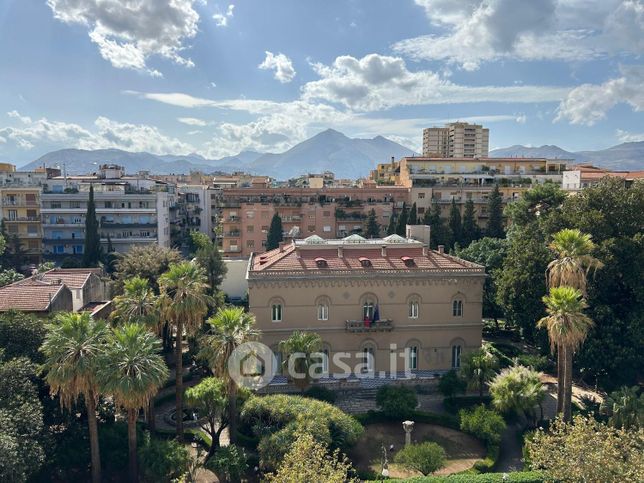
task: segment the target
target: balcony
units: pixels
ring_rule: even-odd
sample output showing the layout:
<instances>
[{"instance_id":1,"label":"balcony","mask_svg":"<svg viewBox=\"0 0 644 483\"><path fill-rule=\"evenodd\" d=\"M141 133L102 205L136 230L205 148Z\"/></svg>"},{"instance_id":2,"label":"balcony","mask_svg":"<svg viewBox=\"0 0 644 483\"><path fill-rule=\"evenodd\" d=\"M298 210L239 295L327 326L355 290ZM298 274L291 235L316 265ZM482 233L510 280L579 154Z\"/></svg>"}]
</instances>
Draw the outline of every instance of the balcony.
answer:
<instances>
[{"instance_id":1,"label":"balcony","mask_svg":"<svg viewBox=\"0 0 644 483\"><path fill-rule=\"evenodd\" d=\"M2 219L6 222L40 222L40 218L38 217L20 217L6 218L6 217Z\"/></svg>"},{"instance_id":2,"label":"balcony","mask_svg":"<svg viewBox=\"0 0 644 483\"><path fill-rule=\"evenodd\" d=\"M118 229L123 228L156 228L158 223L131 223L109 222L105 221L100 223L102 228L114 228Z\"/></svg>"},{"instance_id":3,"label":"balcony","mask_svg":"<svg viewBox=\"0 0 644 483\"><path fill-rule=\"evenodd\" d=\"M241 236L241 232L239 231L230 231L228 232L223 232L223 236L225 237L229 237L236 238Z\"/></svg>"},{"instance_id":4,"label":"balcony","mask_svg":"<svg viewBox=\"0 0 644 483\"><path fill-rule=\"evenodd\" d=\"M346 331L354 333L371 332L389 332L393 330L393 321L390 319L382 319L375 321L351 320L345 320L346 327Z\"/></svg>"}]
</instances>

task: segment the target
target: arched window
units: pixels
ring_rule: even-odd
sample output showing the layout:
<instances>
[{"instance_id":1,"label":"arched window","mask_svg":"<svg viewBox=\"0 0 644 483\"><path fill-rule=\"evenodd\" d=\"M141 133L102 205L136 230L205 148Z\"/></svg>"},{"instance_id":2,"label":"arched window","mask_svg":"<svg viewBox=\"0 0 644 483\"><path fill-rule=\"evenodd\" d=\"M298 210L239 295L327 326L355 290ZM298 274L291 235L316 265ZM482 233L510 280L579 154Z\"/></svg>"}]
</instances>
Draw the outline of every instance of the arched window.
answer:
<instances>
[{"instance_id":1,"label":"arched window","mask_svg":"<svg viewBox=\"0 0 644 483\"><path fill-rule=\"evenodd\" d=\"M452 348L452 368L460 368L461 364L461 353L462 349L461 345L453 345Z\"/></svg>"},{"instance_id":2,"label":"arched window","mask_svg":"<svg viewBox=\"0 0 644 483\"><path fill-rule=\"evenodd\" d=\"M373 320L375 309L375 304L373 300L374 299L366 299L363 303L363 319L368 320Z\"/></svg>"},{"instance_id":3,"label":"arched window","mask_svg":"<svg viewBox=\"0 0 644 483\"><path fill-rule=\"evenodd\" d=\"M375 371L375 347L373 343L368 343L363 346L362 353L362 373L368 373Z\"/></svg>"},{"instance_id":4,"label":"arched window","mask_svg":"<svg viewBox=\"0 0 644 483\"><path fill-rule=\"evenodd\" d=\"M329 314L329 307L327 303L326 302L322 302L317 305L317 319L321 321L324 321L328 320Z\"/></svg>"},{"instance_id":5,"label":"arched window","mask_svg":"<svg viewBox=\"0 0 644 483\"><path fill-rule=\"evenodd\" d=\"M281 322L283 318L283 302L280 300L275 300L271 302L271 318L272 322Z\"/></svg>"},{"instance_id":6,"label":"arched window","mask_svg":"<svg viewBox=\"0 0 644 483\"><path fill-rule=\"evenodd\" d=\"M452 303L452 308L453 316L456 317L462 317L463 315L463 301L460 299L454 299Z\"/></svg>"},{"instance_id":7,"label":"arched window","mask_svg":"<svg viewBox=\"0 0 644 483\"><path fill-rule=\"evenodd\" d=\"M417 319L419 316L419 303L418 299L414 298L412 298L408 303L408 317L412 319Z\"/></svg>"},{"instance_id":8,"label":"arched window","mask_svg":"<svg viewBox=\"0 0 644 483\"><path fill-rule=\"evenodd\" d=\"M418 368L418 346L414 345L407 348L408 364L408 368L411 370L417 370Z\"/></svg>"}]
</instances>

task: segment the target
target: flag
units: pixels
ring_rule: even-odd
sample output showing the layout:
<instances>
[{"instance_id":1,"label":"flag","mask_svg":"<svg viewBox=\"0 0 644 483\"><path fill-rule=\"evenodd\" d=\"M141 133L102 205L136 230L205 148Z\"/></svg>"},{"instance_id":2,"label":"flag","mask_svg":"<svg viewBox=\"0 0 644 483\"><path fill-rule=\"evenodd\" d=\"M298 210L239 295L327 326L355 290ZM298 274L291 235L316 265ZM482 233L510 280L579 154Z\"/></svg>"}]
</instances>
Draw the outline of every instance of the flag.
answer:
<instances>
[{"instance_id":1,"label":"flag","mask_svg":"<svg viewBox=\"0 0 644 483\"><path fill-rule=\"evenodd\" d=\"M377 304L374 311L373 320L374 322L379 320L379 307Z\"/></svg>"}]
</instances>

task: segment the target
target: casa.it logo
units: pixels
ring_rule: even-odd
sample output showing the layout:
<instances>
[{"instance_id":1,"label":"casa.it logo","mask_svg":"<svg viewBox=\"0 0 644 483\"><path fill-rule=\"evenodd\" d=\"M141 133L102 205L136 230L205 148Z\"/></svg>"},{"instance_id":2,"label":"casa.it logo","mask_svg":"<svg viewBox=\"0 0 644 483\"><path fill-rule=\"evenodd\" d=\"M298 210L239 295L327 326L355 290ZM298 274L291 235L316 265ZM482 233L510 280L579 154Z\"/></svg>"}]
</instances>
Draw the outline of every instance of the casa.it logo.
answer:
<instances>
[{"instance_id":1,"label":"casa.it logo","mask_svg":"<svg viewBox=\"0 0 644 483\"><path fill-rule=\"evenodd\" d=\"M235 349L229 358L228 363L228 367L229 375L239 386L255 390L265 387L271 382L277 372L277 360L272 350L267 346L259 342L246 342Z\"/></svg>"}]
</instances>

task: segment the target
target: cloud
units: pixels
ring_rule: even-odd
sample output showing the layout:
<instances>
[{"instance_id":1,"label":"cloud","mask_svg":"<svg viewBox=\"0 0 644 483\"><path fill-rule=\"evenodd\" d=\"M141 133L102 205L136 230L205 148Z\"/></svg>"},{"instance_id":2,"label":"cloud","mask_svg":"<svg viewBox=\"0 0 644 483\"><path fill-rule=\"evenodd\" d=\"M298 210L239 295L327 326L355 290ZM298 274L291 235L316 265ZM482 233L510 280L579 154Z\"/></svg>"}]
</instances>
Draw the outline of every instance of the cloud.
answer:
<instances>
[{"instance_id":1,"label":"cloud","mask_svg":"<svg viewBox=\"0 0 644 483\"><path fill-rule=\"evenodd\" d=\"M234 16L234 4L229 4L225 13L217 13L212 16L215 21L215 25L218 27L226 27L228 24L228 20Z\"/></svg>"},{"instance_id":2,"label":"cloud","mask_svg":"<svg viewBox=\"0 0 644 483\"><path fill-rule=\"evenodd\" d=\"M263 62L258 67L263 70L274 70L274 78L282 83L290 83L296 75L296 72L293 66L291 59L282 53L276 55L269 51L265 51L266 56Z\"/></svg>"},{"instance_id":3,"label":"cloud","mask_svg":"<svg viewBox=\"0 0 644 483\"><path fill-rule=\"evenodd\" d=\"M191 126L198 126L202 127L207 125L208 123L204 120L192 117L180 117L176 119L182 123Z\"/></svg>"},{"instance_id":4,"label":"cloud","mask_svg":"<svg viewBox=\"0 0 644 483\"><path fill-rule=\"evenodd\" d=\"M640 142L644 141L644 133L633 133L626 131L617 129L616 134L619 141L623 143L628 142Z\"/></svg>"},{"instance_id":5,"label":"cloud","mask_svg":"<svg viewBox=\"0 0 644 483\"><path fill-rule=\"evenodd\" d=\"M621 66L621 77L611 79L601 84L583 84L571 90L559 105L555 121L566 120L573 124L592 125L604 118L609 110L619 103L627 103L636 111L644 111L644 65Z\"/></svg>"},{"instance_id":6,"label":"cloud","mask_svg":"<svg viewBox=\"0 0 644 483\"><path fill-rule=\"evenodd\" d=\"M597 0L593 1L561 0L416 0L417 4L425 9L428 19L442 33L421 36L400 41L392 46L395 51L416 60L440 60L458 64L465 70L475 70L484 62L506 59L527 60L551 60L572 61L587 60L617 53L640 55L644 50L644 5L634 0Z\"/></svg>"},{"instance_id":7,"label":"cloud","mask_svg":"<svg viewBox=\"0 0 644 483\"><path fill-rule=\"evenodd\" d=\"M156 55L188 67L194 66L192 62L179 54L185 49L184 42L196 36L199 17L197 11L193 8L194 0L141 0L133 1L111 0L46 0L56 19L68 24L80 24L87 28L90 39L98 46L101 56L117 68L143 71L155 76L161 76L160 72L147 66L148 58Z\"/></svg>"}]
</instances>

